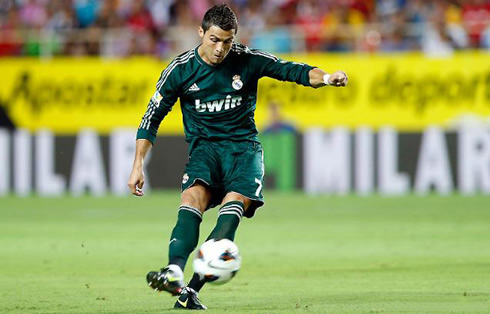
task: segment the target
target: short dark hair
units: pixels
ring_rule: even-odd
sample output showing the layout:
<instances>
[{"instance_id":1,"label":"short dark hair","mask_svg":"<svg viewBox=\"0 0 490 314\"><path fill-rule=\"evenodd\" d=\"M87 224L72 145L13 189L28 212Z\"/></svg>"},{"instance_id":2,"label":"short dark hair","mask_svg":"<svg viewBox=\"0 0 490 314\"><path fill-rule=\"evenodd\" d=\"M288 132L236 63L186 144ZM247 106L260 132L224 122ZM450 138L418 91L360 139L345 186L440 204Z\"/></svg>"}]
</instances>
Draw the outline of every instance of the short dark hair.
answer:
<instances>
[{"instance_id":1,"label":"short dark hair","mask_svg":"<svg viewBox=\"0 0 490 314\"><path fill-rule=\"evenodd\" d=\"M201 26L205 33L213 25L217 26L226 31L234 29L236 34L238 30L238 24L236 16L233 10L227 5L223 3L224 4L215 5L208 10L205 14L203 18Z\"/></svg>"}]
</instances>

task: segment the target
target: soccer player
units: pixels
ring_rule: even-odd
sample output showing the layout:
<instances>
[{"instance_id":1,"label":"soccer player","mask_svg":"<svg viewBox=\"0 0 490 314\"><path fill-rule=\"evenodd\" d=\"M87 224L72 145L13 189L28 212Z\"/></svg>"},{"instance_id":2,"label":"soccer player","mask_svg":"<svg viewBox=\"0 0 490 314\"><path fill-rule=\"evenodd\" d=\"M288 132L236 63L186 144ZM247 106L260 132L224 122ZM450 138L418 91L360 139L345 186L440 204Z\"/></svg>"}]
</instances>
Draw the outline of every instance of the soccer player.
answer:
<instances>
[{"instance_id":1,"label":"soccer player","mask_svg":"<svg viewBox=\"0 0 490 314\"><path fill-rule=\"evenodd\" d=\"M207 209L220 205L217 222L208 239L226 238L233 241L242 216L249 218L253 217L257 209L264 204L262 193L264 173L263 152L257 137L254 115L256 105L258 80L265 76L316 88L326 86L346 86L347 75L341 70L330 75L320 69L305 64L282 60L266 52L250 48L234 42L238 27L235 13L225 4L212 6L205 14L199 32L202 42L199 46L178 56L163 70L156 86L156 91L150 101L137 132L136 153L128 185L133 195L142 196L144 183L143 164L144 157L154 143L160 123L180 97L185 134L188 145L189 159L183 174L181 201L176 224L170 236L168 265L159 271L152 271L147 274L147 282L152 289L168 292L179 297L175 304L175 308L196 309L207 309L196 296L205 283L196 273L185 287L183 271L189 255L197 245L199 237L199 227L204 213Z\"/></svg>"}]
</instances>

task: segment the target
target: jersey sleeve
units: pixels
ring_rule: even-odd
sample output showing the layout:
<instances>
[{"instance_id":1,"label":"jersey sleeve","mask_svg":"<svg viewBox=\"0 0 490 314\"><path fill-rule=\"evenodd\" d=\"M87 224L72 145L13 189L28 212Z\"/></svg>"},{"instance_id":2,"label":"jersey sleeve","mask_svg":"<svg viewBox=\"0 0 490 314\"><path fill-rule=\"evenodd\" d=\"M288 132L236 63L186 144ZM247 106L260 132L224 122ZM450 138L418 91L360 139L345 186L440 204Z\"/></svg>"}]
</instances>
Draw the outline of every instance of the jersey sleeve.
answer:
<instances>
[{"instance_id":1,"label":"jersey sleeve","mask_svg":"<svg viewBox=\"0 0 490 314\"><path fill-rule=\"evenodd\" d=\"M153 144L156 138L160 124L176 102L179 96L180 84L179 73L178 69L170 63L164 71L162 71L160 78L156 86L156 90L154 94L151 98L148 104L147 109L138 128L136 139L147 139Z\"/></svg>"},{"instance_id":2,"label":"jersey sleeve","mask_svg":"<svg viewBox=\"0 0 490 314\"><path fill-rule=\"evenodd\" d=\"M311 86L309 78L309 71L315 67L302 63L294 62L280 59L273 55L257 49L252 49L250 50L253 63L258 69L259 73L259 78L264 76L273 78L278 80L294 82L306 86Z\"/></svg>"}]
</instances>

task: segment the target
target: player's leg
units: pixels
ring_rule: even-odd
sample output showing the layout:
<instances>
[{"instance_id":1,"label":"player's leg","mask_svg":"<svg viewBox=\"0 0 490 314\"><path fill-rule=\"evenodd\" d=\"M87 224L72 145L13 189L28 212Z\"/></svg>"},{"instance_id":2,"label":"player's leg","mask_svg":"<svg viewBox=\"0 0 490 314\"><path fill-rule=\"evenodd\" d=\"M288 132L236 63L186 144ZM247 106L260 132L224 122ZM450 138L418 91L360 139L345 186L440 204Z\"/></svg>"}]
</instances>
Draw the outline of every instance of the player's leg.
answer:
<instances>
[{"instance_id":1,"label":"player's leg","mask_svg":"<svg viewBox=\"0 0 490 314\"><path fill-rule=\"evenodd\" d=\"M251 217L254 215L256 209L263 204L262 190L264 173L263 154L261 145L257 143L246 142L244 143L232 144L232 147L224 147L222 163L224 168L225 176L224 184L225 183L227 192L222 201L217 222L215 227L207 239L225 238L234 241L236 231L241 220L242 216ZM188 286L197 291L201 290L205 283L198 274L194 274ZM224 151L230 151L236 154L226 155Z\"/></svg>"},{"instance_id":2,"label":"player's leg","mask_svg":"<svg viewBox=\"0 0 490 314\"><path fill-rule=\"evenodd\" d=\"M171 234L169 246L169 265L151 278L154 278L148 282L155 281L166 283L169 287L169 282L174 281L173 290L162 289L181 296L174 307L190 309L205 309L206 307L200 303L197 292L190 288L184 287L183 276L183 269L189 255L197 244L199 235L199 227L202 219L202 215L205 210L218 204L216 200L220 198L216 192L221 179L220 166L216 152L211 143L203 140L194 146L190 154L189 161L186 165L181 187L182 191L182 199L177 222ZM170 275L166 277L166 272Z\"/></svg>"},{"instance_id":3,"label":"player's leg","mask_svg":"<svg viewBox=\"0 0 490 314\"><path fill-rule=\"evenodd\" d=\"M245 212L252 202L250 199L236 192L228 192L223 200L221 208L220 208L216 225L208 237L206 241L210 239L220 239L225 238L233 241L235 237L235 234L244 212ZM177 308L182 308L205 309L206 307L201 304L198 298L198 293L205 284L205 280L202 280L198 274L194 273L193 277L177 301L174 307Z\"/></svg>"},{"instance_id":4,"label":"player's leg","mask_svg":"<svg viewBox=\"0 0 490 314\"><path fill-rule=\"evenodd\" d=\"M207 187L199 182L195 182L197 183L184 191L181 198L181 205L179 209L177 222L170 236L169 249L169 264L173 264L177 265L183 270L186 264L189 254L193 251L197 244L199 239L199 229L203 214L207 207L211 199L211 192Z\"/></svg>"},{"instance_id":5,"label":"player's leg","mask_svg":"<svg viewBox=\"0 0 490 314\"><path fill-rule=\"evenodd\" d=\"M206 186L198 182L185 190L182 194L181 205L179 209L177 222L171 234L169 245L169 261L168 265L157 272L153 271L148 273L147 280L150 287L159 291L166 291L174 295L180 294L184 286L184 279L183 271L189 255L197 245L199 237L199 229L203 213L207 207L211 199L211 193Z\"/></svg>"},{"instance_id":6,"label":"player's leg","mask_svg":"<svg viewBox=\"0 0 490 314\"><path fill-rule=\"evenodd\" d=\"M218 217L216 224L214 228L206 240L213 239L220 239L224 238L229 240L234 241L236 231L244 213L250 205L252 201L246 197L238 193L234 192L228 192L222 202L222 206L219 210Z\"/></svg>"}]
</instances>

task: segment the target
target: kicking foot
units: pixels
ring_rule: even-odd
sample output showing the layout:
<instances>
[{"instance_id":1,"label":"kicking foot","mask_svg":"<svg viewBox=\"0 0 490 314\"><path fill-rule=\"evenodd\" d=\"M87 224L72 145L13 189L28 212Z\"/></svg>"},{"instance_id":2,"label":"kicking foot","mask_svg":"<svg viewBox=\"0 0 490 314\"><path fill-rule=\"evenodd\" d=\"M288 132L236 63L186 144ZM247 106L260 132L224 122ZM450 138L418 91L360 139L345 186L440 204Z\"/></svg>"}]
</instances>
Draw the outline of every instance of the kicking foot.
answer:
<instances>
[{"instance_id":1,"label":"kicking foot","mask_svg":"<svg viewBox=\"0 0 490 314\"><path fill-rule=\"evenodd\" d=\"M184 286L184 276L182 271L179 266L175 265L170 265L158 271L150 271L147 275L147 281L149 286L156 291L166 291L175 296L182 294Z\"/></svg>"}]
</instances>

